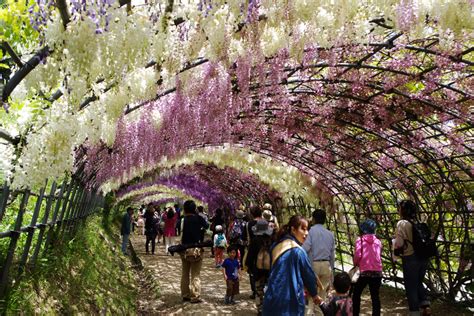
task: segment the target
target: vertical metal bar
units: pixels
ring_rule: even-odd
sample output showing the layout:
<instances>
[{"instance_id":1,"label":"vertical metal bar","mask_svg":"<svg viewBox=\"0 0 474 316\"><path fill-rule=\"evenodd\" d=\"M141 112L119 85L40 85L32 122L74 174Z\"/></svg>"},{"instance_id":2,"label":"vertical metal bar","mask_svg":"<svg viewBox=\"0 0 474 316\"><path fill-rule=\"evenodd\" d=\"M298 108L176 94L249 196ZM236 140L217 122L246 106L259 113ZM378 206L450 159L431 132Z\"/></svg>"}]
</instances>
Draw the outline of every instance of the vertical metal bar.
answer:
<instances>
[{"instance_id":1,"label":"vertical metal bar","mask_svg":"<svg viewBox=\"0 0 474 316\"><path fill-rule=\"evenodd\" d=\"M75 189L71 198L69 202L69 206L67 207L67 211L61 224L61 230L62 234L65 232L69 231L69 227L71 219L71 216L76 208L81 195L82 195L82 189L79 184L76 184ZM61 238L62 240L62 236L61 234Z\"/></svg>"},{"instance_id":2,"label":"vertical metal bar","mask_svg":"<svg viewBox=\"0 0 474 316\"><path fill-rule=\"evenodd\" d=\"M79 219L79 217L81 213L84 206L87 194L87 190L83 189L81 189L81 193L78 198L74 207L73 211L70 216L69 228L68 232L73 232Z\"/></svg>"},{"instance_id":3,"label":"vertical metal bar","mask_svg":"<svg viewBox=\"0 0 474 316\"><path fill-rule=\"evenodd\" d=\"M10 191L9 187L6 182L5 181L2 190L2 192L0 200L0 223L5 213L9 195Z\"/></svg>"},{"instance_id":4,"label":"vertical metal bar","mask_svg":"<svg viewBox=\"0 0 474 316\"><path fill-rule=\"evenodd\" d=\"M58 226L62 226L70 210L77 192L78 187L79 186L75 184L74 180L71 180L71 188L68 193L64 201L63 207L61 211L60 217L58 221Z\"/></svg>"},{"instance_id":5,"label":"vertical metal bar","mask_svg":"<svg viewBox=\"0 0 474 316\"><path fill-rule=\"evenodd\" d=\"M20 261L19 268L19 274L20 276L23 272L28 258L28 255L31 245L35 230L35 228L41 205L43 201L46 184L43 188L41 188L39 196L37 199L33 215L31 220L30 225L28 228L28 234L27 239L25 243L24 250Z\"/></svg>"},{"instance_id":6,"label":"vertical metal bar","mask_svg":"<svg viewBox=\"0 0 474 316\"><path fill-rule=\"evenodd\" d=\"M67 217L73 203L78 187L74 180L71 180L70 186L71 186L69 191L68 194L64 200L64 201L60 216L55 229L57 236L56 236L58 240L62 240L62 234Z\"/></svg>"},{"instance_id":7,"label":"vertical metal bar","mask_svg":"<svg viewBox=\"0 0 474 316\"><path fill-rule=\"evenodd\" d=\"M87 213L89 210L93 208L94 199L93 198L93 194L91 191L87 191L86 199L84 201L83 206L79 215L79 219L83 219L83 218L87 217L88 214Z\"/></svg>"},{"instance_id":8,"label":"vertical metal bar","mask_svg":"<svg viewBox=\"0 0 474 316\"><path fill-rule=\"evenodd\" d=\"M27 205L30 193L29 191L24 191L23 197L17 217L15 223L14 230L10 232L10 238L11 238L9 247L3 268L1 272L0 285L0 297L4 297L8 286L8 280L9 270L13 260L16 247L18 239L19 239L21 226L25 209Z\"/></svg>"},{"instance_id":9,"label":"vertical metal bar","mask_svg":"<svg viewBox=\"0 0 474 316\"><path fill-rule=\"evenodd\" d=\"M49 228L43 252L46 253L54 233L60 208L61 208L62 205L62 212L64 211L65 205L68 203L62 203L62 202L67 200L67 195L68 197L72 188L72 180L69 184L65 181L63 184L59 194L52 220L50 228ZM67 186L66 198L64 200L63 198L64 190Z\"/></svg>"},{"instance_id":10,"label":"vertical metal bar","mask_svg":"<svg viewBox=\"0 0 474 316\"><path fill-rule=\"evenodd\" d=\"M41 246L47 222L49 215L56 190L56 186L57 186L56 182L53 182L51 188L49 196L48 195L45 211L40 225L39 226L39 232L37 240L35 249L32 256L31 257L29 263L31 267L35 267L37 257L41 248ZM64 187L64 185L61 189L61 193Z\"/></svg>"}]
</instances>

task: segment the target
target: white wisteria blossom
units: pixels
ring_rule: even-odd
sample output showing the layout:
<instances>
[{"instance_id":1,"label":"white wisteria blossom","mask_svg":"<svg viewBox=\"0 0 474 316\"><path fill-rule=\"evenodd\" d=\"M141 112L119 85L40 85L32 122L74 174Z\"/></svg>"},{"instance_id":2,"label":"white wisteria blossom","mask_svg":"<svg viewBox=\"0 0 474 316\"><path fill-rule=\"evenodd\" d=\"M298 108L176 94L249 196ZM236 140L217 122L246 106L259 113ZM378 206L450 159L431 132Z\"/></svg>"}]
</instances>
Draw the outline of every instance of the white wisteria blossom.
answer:
<instances>
[{"instance_id":1,"label":"white wisteria blossom","mask_svg":"<svg viewBox=\"0 0 474 316\"><path fill-rule=\"evenodd\" d=\"M90 18L74 15L65 29L58 10L50 15L44 30L44 42L51 51L43 63L30 73L23 86L14 91L15 102L31 98L32 94L49 96L59 88L63 96L51 106L52 111L44 114L47 119L41 121L27 138L28 144L20 157L20 163L15 168L15 184L21 187L43 183L48 176L56 177L72 170L74 149L85 141L92 146L100 140L111 146L114 141L117 122L128 105L154 98L162 90L173 87L177 75L185 66L199 58L222 62L227 68L253 47L255 36L248 35L255 31L264 56L270 57L287 47L292 57L301 60L304 47L332 47L343 40L365 44L372 40L382 40L387 29L377 27L369 21L381 18L396 31L402 31L410 38L420 38L437 33L441 43L447 47L455 41L474 34L474 8L471 1L451 0L293 0L262 0L250 10L247 2L239 0L212 1L212 5L202 8L198 0L174 1L170 11L164 12L170 2L163 0L156 0L133 7L130 11L116 3L107 10L108 30L98 32L96 24ZM185 86L186 74L179 74ZM148 66L151 61L155 62L153 67Z\"/></svg>"}]
</instances>

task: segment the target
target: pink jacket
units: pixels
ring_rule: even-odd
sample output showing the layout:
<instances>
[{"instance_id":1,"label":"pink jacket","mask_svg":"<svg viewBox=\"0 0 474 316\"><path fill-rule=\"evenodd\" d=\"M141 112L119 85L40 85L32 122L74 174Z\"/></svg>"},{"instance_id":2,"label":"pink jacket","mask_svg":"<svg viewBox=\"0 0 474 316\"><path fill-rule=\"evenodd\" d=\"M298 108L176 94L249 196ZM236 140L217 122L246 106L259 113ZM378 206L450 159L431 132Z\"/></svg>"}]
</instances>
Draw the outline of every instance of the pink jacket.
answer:
<instances>
[{"instance_id":1,"label":"pink jacket","mask_svg":"<svg viewBox=\"0 0 474 316\"><path fill-rule=\"evenodd\" d=\"M176 212L172 218L167 218L167 214L165 213L163 216L164 224L165 222L164 231L164 236L167 237L175 237L176 235L176 223L178 219L178 215Z\"/></svg>"},{"instance_id":2,"label":"pink jacket","mask_svg":"<svg viewBox=\"0 0 474 316\"><path fill-rule=\"evenodd\" d=\"M380 240L373 234L365 234L357 239L356 242L353 260L354 264L359 266L361 272L366 271L382 271L381 252L382 245ZM362 248L361 245L361 239L362 241Z\"/></svg>"}]
</instances>

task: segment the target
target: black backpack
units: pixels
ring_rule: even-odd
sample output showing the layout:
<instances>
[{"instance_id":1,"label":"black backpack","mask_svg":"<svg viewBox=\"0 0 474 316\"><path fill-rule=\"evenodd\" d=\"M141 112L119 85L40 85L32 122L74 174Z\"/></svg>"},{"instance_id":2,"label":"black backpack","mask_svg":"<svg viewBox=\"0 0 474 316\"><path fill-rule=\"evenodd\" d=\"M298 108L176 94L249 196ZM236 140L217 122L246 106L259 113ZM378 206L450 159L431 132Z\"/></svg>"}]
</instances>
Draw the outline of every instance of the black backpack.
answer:
<instances>
[{"instance_id":1,"label":"black backpack","mask_svg":"<svg viewBox=\"0 0 474 316\"><path fill-rule=\"evenodd\" d=\"M420 222L416 222L409 221L412 225L412 232L413 240L412 245L415 253L419 258L426 259L439 255L438 250L436 246L435 240L432 238L431 231L429 227L426 223Z\"/></svg>"}]
</instances>

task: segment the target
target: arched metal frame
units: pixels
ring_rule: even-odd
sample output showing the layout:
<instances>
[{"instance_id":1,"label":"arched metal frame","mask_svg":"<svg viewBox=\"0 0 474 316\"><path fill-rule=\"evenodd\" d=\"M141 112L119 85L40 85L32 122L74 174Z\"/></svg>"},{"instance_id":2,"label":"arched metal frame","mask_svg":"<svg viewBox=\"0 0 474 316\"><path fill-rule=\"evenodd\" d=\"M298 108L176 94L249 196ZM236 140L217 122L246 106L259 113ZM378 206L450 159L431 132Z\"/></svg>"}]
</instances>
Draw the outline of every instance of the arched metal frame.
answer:
<instances>
[{"instance_id":1,"label":"arched metal frame","mask_svg":"<svg viewBox=\"0 0 474 316\"><path fill-rule=\"evenodd\" d=\"M208 86L196 82L197 91L204 92L215 84L232 85L232 96L220 95L200 108L198 96L184 96L179 87L160 93L159 98L174 92L194 105L193 109L177 108L172 99L164 116L167 126L156 133L159 150L150 153L150 161L168 153L172 155L184 154L190 148L234 144L288 163L323 184L333 196L333 224L338 240L339 260L348 261L359 222L366 217L373 217L380 223L379 234L384 240L384 261L386 268L393 268L390 249L396 218L396 201L409 196L420 205L421 217L431 224L438 237L440 256L433 264L427 282L431 290L442 293L453 299L471 300L473 295L467 289L473 269L469 262L473 247L470 232L472 226L473 148L473 77L472 47L466 47L452 54L444 52L435 37L410 42L400 33L391 33L385 42L356 46L348 52L347 47L307 51L307 61L297 64L283 53L248 70L247 86L243 86L237 77L241 65L237 61L222 81L210 77L203 80ZM105 161L117 161L119 173L129 169L123 159L119 145L107 150L95 149L103 153L88 163L88 181L96 185L108 179L100 174ZM185 139L172 139L185 131L184 122L197 131ZM208 119L207 106L221 109L221 113L213 112L214 117ZM394 272L386 270L385 277L397 281L401 279ZM225 130L210 120L228 122L229 129ZM220 97L230 104L212 105ZM180 113L186 117L177 117L172 114ZM131 108L127 113L140 107L144 104ZM331 113L320 113L321 108Z\"/></svg>"}]
</instances>

